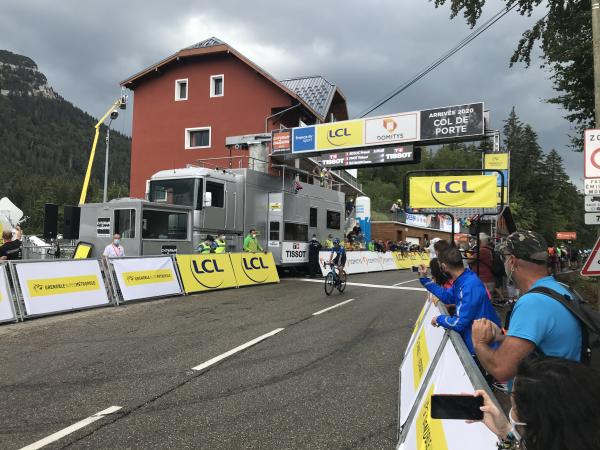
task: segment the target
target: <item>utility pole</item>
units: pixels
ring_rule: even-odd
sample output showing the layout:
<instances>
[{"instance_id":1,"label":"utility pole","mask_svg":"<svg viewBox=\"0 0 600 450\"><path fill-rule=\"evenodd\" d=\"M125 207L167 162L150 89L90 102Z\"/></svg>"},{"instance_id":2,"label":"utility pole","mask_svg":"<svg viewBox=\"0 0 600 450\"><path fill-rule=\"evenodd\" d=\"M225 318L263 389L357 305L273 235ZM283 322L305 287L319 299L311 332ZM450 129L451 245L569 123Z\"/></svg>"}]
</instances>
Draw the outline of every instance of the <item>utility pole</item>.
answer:
<instances>
[{"instance_id":1,"label":"utility pole","mask_svg":"<svg viewBox=\"0 0 600 450\"><path fill-rule=\"evenodd\" d=\"M593 55L594 65L594 85L595 107L595 126L600 128L600 0L592 0L591 4L592 26Z\"/></svg>"}]
</instances>

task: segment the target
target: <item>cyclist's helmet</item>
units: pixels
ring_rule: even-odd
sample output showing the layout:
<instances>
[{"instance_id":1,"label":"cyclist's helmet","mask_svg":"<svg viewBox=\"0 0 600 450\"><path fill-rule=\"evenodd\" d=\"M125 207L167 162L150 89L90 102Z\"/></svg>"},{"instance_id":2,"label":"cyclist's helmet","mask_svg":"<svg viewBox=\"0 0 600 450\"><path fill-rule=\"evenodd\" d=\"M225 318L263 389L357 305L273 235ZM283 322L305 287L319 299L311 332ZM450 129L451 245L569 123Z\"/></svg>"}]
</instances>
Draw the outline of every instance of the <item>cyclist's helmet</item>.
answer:
<instances>
[{"instance_id":1,"label":"cyclist's helmet","mask_svg":"<svg viewBox=\"0 0 600 450\"><path fill-rule=\"evenodd\" d=\"M333 245L336 247L340 245L340 240L337 238L336 237L333 241Z\"/></svg>"}]
</instances>

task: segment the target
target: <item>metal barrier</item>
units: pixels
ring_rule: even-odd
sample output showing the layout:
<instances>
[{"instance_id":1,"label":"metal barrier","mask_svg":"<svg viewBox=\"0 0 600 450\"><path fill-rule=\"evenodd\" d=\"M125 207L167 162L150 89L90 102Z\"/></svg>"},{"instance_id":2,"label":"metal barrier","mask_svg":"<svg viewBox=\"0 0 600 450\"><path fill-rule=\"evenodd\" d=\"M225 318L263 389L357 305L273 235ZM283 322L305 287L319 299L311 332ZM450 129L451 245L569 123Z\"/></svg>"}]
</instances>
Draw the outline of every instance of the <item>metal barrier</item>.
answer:
<instances>
[{"instance_id":1,"label":"metal barrier","mask_svg":"<svg viewBox=\"0 0 600 450\"><path fill-rule=\"evenodd\" d=\"M453 331L445 330L431 326L431 317L440 314L448 314L445 306L439 302L437 307L427 301L420 314L405 353L400 369L398 424L397 436L398 440L397 450L411 450L419 448L433 448L442 450L478 450L488 448L494 448L498 438L481 423L468 424L461 420L444 420L432 419L430 415L430 398L433 393L453 394L470 393L477 389L485 390L501 411L502 409L459 334ZM432 348L433 356L429 355Z\"/></svg>"}]
</instances>

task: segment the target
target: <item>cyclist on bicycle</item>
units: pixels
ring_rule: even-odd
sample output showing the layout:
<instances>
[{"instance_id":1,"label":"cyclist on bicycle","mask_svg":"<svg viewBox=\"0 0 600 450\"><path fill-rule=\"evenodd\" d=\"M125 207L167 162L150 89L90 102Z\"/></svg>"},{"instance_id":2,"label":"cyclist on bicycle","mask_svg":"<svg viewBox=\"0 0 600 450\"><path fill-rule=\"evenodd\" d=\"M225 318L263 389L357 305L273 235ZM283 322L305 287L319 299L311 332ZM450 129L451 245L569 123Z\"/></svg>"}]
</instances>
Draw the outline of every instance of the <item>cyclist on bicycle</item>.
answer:
<instances>
[{"instance_id":1,"label":"cyclist on bicycle","mask_svg":"<svg viewBox=\"0 0 600 450\"><path fill-rule=\"evenodd\" d=\"M337 238L333 240L333 247L330 255L329 264L333 262L334 266L338 269L340 280L345 281L346 279L346 274L344 270L344 267L346 263L346 251L343 246ZM334 259L334 254L336 255Z\"/></svg>"}]
</instances>

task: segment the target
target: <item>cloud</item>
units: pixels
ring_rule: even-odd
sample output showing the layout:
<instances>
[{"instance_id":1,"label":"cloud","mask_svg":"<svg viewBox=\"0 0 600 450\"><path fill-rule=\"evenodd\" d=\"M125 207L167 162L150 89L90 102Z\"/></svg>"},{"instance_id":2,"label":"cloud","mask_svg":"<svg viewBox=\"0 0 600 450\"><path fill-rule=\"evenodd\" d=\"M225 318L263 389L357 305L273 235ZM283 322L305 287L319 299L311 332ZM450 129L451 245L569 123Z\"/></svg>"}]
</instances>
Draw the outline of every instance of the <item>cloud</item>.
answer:
<instances>
[{"instance_id":1,"label":"cloud","mask_svg":"<svg viewBox=\"0 0 600 450\"><path fill-rule=\"evenodd\" d=\"M323 1L277 2L263 0L207 2L176 0L167 2L129 1L82 2L77 0L10 2L5 0L0 17L0 47L34 58L58 93L95 116L101 115L119 93L119 81L185 47L213 35L224 40L278 78L319 73L340 86L348 100L350 115L356 115L394 89L446 51L471 31L460 16L451 21L448 6L435 9L431 2L420 0ZM508 67L509 59L523 31L546 11L539 7L530 18L513 11L432 73L376 111L381 114L483 100L491 111L493 127L500 128L513 105L524 122L531 124L538 133L544 150L556 148L564 158L568 172L575 181L581 177L581 156L567 148L570 125L563 117L564 111L542 101L555 95L547 73L538 68ZM482 20L500 10L504 1L488 0ZM121 129L127 131L130 125L120 122ZM122 121L132 120L129 113Z\"/></svg>"}]
</instances>

